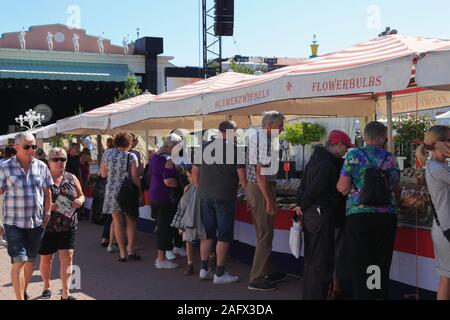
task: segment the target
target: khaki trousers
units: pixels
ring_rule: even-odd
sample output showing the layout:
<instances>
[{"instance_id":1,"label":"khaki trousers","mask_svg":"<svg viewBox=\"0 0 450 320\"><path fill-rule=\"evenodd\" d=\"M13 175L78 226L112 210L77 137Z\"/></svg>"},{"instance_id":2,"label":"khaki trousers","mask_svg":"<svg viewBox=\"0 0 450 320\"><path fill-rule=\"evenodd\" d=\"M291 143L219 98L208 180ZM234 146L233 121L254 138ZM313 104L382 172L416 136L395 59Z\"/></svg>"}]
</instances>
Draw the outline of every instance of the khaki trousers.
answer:
<instances>
[{"instance_id":1,"label":"khaki trousers","mask_svg":"<svg viewBox=\"0 0 450 320\"><path fill-rule=\"evenodd\" d=\"M250 278L250 283L256 283L264 280L264 277L270 275L273 271L271 256L272 250L272 245L274 233L274 215L270 215L266 213L266 203L263 195L257 183L248 182L247 194L249 203L252 208L252 216L256 234L256 245L254 258ZM271 186L271 192L273 193L274 199L276 199L275 186Z\"/></svg>"}]
</instances>

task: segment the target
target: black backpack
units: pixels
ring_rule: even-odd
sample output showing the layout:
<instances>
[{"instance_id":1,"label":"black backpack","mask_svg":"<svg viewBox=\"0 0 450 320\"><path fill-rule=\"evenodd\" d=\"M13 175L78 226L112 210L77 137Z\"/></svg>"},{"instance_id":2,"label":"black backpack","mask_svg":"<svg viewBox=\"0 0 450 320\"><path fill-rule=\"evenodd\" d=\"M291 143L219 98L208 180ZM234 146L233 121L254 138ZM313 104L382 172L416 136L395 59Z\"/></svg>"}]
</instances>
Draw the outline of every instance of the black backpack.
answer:
<instances>
[{"instance_id":1,"label":"black backpack","mask_svg":"<svg viewBox=\"0 0 450 320\"><path fill-rule=\"evenodd\" d=\"M358 149L361 150L372 166L364 171L364 183L363 188L359 190L360 196L360 205L376 207L386 206L391 204L392 191L389 180L389 172L382 168L384 163L389 155L388 152L379 167L370 160L367 154L363 149ZM356 185L355 188L357 190Z\"/></svg>"}]
</instances>

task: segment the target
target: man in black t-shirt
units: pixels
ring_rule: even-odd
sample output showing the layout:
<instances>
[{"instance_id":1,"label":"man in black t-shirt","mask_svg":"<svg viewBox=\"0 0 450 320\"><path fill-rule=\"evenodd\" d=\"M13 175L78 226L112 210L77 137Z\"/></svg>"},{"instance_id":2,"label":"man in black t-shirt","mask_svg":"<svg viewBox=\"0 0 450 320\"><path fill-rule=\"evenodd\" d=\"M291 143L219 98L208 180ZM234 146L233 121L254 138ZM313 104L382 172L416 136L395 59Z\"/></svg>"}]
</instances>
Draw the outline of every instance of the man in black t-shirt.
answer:
<instances>
[{"instance_id":1,"label":"man in black t-shirt","mask_svg":"<svg viewBox=\"0 0 450 320\"><path fill-rule=\"evenodd\" d=\"M80 160L80 145L76 143L72 143L67 153L68 156L66 166L66 171L76 176L82 185L84 184L84 181L82 181L80 165L81 165ZM78 217L79 220L84 220L84 210L85 212L84 208L80 208L76 210Z\"/></svg>"},{"instance_id":2,"label":"man in black t-shirt","mask_svg":"<svg viewBox=\"0 0 450 320\"><path fill-rule=\"evenodd\" d=\"M81 183L83 183L81 180L80 159L79 155L80 153L80 148L79 144L75 143L72 143L68 151L68 157L66 167L66 171L73 174L79 179Z\"/></svg>"},{"instance_id":3,"label":"man in black t-shirt","mask_svg":"<svg viewBox=\"0 0 450 320\"><path fill-rule=\"evenodd\" d=\"M220 134L217 138L204 144L202 150L202 160L200 164L194 164L192 171L193 183L198 186L202 221L208 239L201 241L201 254L202 266L199 277L204 280L213 280L215 284L224 284L238 282L240 278L224 272L226 256L230 245L234 238L235 205L239 183L246 189L245 154L239 154L235 141L236 122L231 121L223 121L219 127ZM212 247L213 239L217 236L218 242L216 247L217 265L215 276L208 269L208 258Z\"/></svg>"}]
</instances>

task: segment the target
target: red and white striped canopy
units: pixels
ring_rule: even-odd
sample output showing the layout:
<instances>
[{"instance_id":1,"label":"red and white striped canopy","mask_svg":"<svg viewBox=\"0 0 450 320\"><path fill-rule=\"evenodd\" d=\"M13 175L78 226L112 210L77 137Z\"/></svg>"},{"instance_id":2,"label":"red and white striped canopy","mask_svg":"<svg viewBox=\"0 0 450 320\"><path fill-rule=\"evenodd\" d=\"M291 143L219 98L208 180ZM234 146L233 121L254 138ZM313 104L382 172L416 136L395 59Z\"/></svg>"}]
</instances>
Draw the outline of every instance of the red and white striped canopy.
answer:
<instances>
[{"instance_id":1,"label":"red and white striped canopy","mask_svg":"<svg viewBox=\"0 0 450 320\"><path fill-rule=\"evenodd\" d=\"M450 44L438 50L435 50L431 52L427 53L418 61L417 68L417 72L416 83L420 86L432 88L438 90L450 90Z\"/></svg>"},{"instance_id":2,"label":"red and white striped canopy","mask_svg":"<svg viewBox=\"0 0 450 320\"><path fill-rule=\"evenodd\" d=\"M69 132L81 134L98 133L99 131L105 131L109 129L109 120L111 115L117 113L125 112L138 109L147 104L156 96L148 93L141 94L142 95L121 101L114 103L71 117L57 121L57 132Z\"/></svg>"},{"instance_id":3,"label":"red and white striped canopy","mask_svg":"<svg viewBox=\"0 0 450 320\"><path fill-rule=\"evenodd\" d=\"M111 128L121 127L136 123L146 119L185 117L197 118L202 116L203 96L209 92L214 92L218 90L224 90L235 84L246 82L257 78L257 76L232 72L227 72L222 74L181 87L173 91L167 92L154 97L149 104L142 107L111 115ZM157 123L152 123L152 126L158 126L162 123L158 120ZM172 118L169 125L175 125Z\"/></svg>"},{"instance_id":4,"label":"red and white striped canopy","mask_svg":"<svg viewBox=\"0 0 450 320\"><path fill-rule=\"evenodd\" d=\"M104 115L100 109L91 111L91 115L82 116L91 120L82 123L85 128L97 127L103 130L124 127L131 129L140 123L140 129L145 125L161 128L178 124L174 118L205 119L205 115L247 116L259 114L267 109L278 109L286 114L309 115L356 116L374 114L376 103L373 98L378 93L401 91L407 89L414 82L410 79L415 76L421 86L441 85L450 83L448 68L450 64L450 41L446 40L390 35L354 45L342 51L327 54L317 58L303 61L300 65L286 67L258 76L229 72L185 86L134 104L128 108L115 104L106 107ZM429 72L431 63L436 72Z\"/></svg>"},{"instance_id":5,"label":"red and white striped canopy","mask_svg":"<svg viewBox=\"0 0 450 320\"><path fill-rule=\"evenodd\" d=\"M445 40L389 35L358 44L344 50L306 61L300 65L287 67L265 74L255 79L233 85L223 90L207 93L204 98L204 113L229 112L233 110L253 105L269 103L275 101L321 97L330 97L366 93L372 93L404 90L409 86L413 73L415 60L428 53L442 50L450 45L450 40Z\"/></svg>"},{"instance_id":6,"label":"red and white striped canopy","mask_svg":"<svg viewBox=\"0 0 450 320\"><path fill-rule=\"evenodd\" d=\"M111 127L121 127L147 119L181 117L216 114L233 115L248 115L259 114L265 110L274 108L289 114L347 116L352 115L373 114L376 104L372 99L372 94L403 90L408 88L415 73L415 61L426 53L442 50L450 45L450 41L397 35L389 35L358 44L339 52L331 53L314 59L303 61L300 65L286 67L258 76L245 75L228 72L206 80L200 81L156 97L142 110L138 114L135 110L123 114L111 115Z\"/></svg>"}]
</instances>

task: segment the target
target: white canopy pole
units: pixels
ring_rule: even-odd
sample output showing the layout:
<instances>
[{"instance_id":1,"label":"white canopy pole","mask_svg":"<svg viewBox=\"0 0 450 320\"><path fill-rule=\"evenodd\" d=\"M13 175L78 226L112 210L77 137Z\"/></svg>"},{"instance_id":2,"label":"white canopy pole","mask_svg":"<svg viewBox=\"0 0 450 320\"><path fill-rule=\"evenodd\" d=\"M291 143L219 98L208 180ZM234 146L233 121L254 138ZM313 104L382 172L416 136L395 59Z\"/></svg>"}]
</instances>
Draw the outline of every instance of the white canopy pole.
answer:
<instances>
[{"instance_id":1,"label":"white canopy pole","mask_svg":"<svg viewBox=\"0 0 450 320\"><path fill-rule=\"evenodd\" d=\"M388 92L386 93L387 105L387 117L388 137L388 142L387 147L389 152L394 153L393 133L392 130L392 92Z\"/></svg>"},{"instance_id":2,"label":"white canopy pole","mask_svg":"<svg viewBox=\"0 0 450 320\"><path fill-rule=\"evenodd\" d=\"M146 149L146 156L145 154L147 161L151 160L148 158L149 152L149 130L147 129L144 131L146 132L145 135L146 133L145 140L146 146L145 151Z\"/></svg>"}]
</instances>

